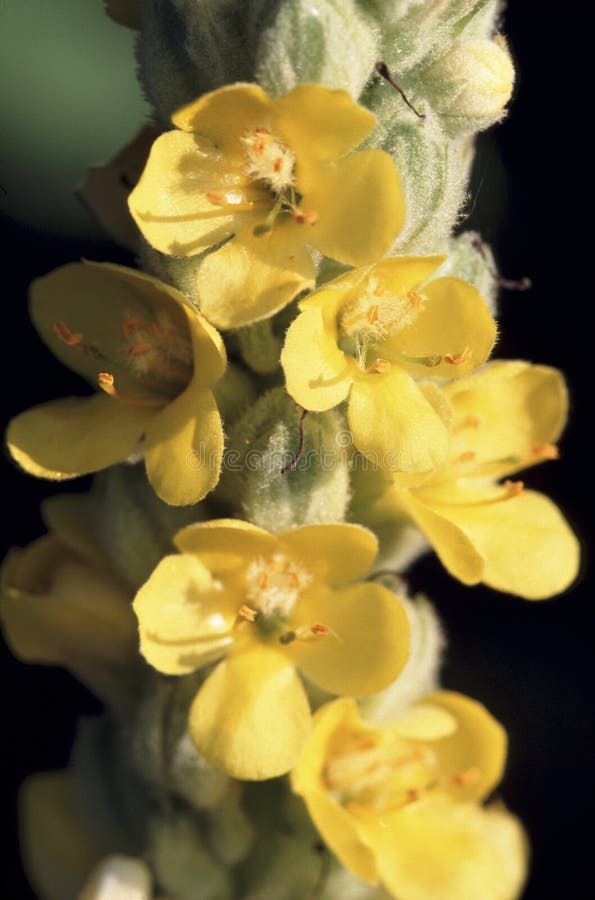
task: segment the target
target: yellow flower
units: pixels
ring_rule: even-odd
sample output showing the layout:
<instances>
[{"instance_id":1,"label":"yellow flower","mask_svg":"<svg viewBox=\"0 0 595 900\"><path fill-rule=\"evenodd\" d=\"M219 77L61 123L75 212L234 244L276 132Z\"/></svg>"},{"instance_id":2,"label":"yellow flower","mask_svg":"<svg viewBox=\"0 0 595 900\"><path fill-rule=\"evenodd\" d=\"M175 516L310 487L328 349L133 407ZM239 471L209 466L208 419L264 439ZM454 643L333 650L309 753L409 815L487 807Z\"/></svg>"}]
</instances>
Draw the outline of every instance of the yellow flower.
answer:
<instances>
[{"instance_id":1,"label":"yellow flower","mask_svg":"<svg viewBox=\"0 0 595 900\"><path fill-rule=\"evenodd\" d=\"M281 358L289 394L306 410L326 411L348 398L347 414L354 442L359 451L382 469L408 472L429 471L444 461L448 450L448 429L443 419L446 404L437 385L415 381L417 377L430 375L448 378L465 375L484 362L492 349L496 333L495 324L480 294L469 284L452 276L428 280L445 259L441 256L391 258L366 269L351 271L329 283L299 305L302 311L289 329Z\"/></svg>"},{"instance_id":2,"label":"yellow flower","mask_svg":"<svg viewBox=\"0 0 595 900\"><path fill-rule=\"evenodd\" d=\"M307 696L295 668L328 692L358 696L374 693L389 684L401 670L408 655L408 625L405 610L393 593L374 583L354 583L369 570L378 548L373 534L360 526L342 524L305 526L274 535L240 520L218 520L186 527L174 539L182 555L165 557L138 593L134 605L140 624L141 650L150 664L166 674L186 674L226 654L203 684L191 708L189 726L194 743L207 760L241 779L265 779L285 773L296 763L310 730L311 719Z\"/></svg>"},{"instance_id":3,"label":"yellow flower","mask_svg":"<svg viewBox=\"0 0 595 900\"><path fill-rule=\"evenodd\" d=\"M552 368L505 360L493 364L465 381L450 384L445 391L452 405L452 435L449 461L427 479L405 486L398 474L365 519L385 526L392 519L409 516L423 532L450 573L468 585L482 581L495 588L531 599L542 599L563 591L576 577L579 564L579 543L555 505L544 495L524 488L523 482L509 479L520 470L559 455L555 444L564 427L567 413L567 393L561 373Z\"/></svg>"},{"instance_id":4,"label":"yellow flower","mask_svg":"<svg viewBox=\"0 0 595 900\"><path fill-rule=\"evenodd\" d=\"M65 495L47 499L41 508L51 532L23 549L11 549L3 564L0 591L0 614L7 641L15 655L25 662L61 665L67 668L104 700L121 700L123 693L121 681L138 661L138 639L135 619L131 606L131 591L110 572L109 565L93 538L87 496Z\"/></svg>"},{"instance_id":5,"label":"yellow flower","mask_svg":"<svg viewBox=\"0 0 595 900\"><path fill-rule=\"evenodd\" d=\"M376 149L351 153L374 127L374 115L354 103L347 92L304 83L278 99L271 99L259 86L238 83L210 92L172 116L177 128L156 140L141 180L129 197L130 210L145 238L160 252L180 256L195 255L233 237L205 258L197 272L197 290L203 314L220 328L237 327L271 315L315 283L315 270L307 245L334 259L353 266L373 262L387 252L404 222L404 202L398 174L389 155Z\"/></svg>"},{"instance_id":6,"label":"yellow flower","mask_svg":"<svg viewBox=\"0 0 595 900\"><path fill-rule=\"evenodd\" d=\"M511 900L519 895L526 870L526 843L520 823L497 804L484 809L477 803L493 790L502 776L507 740L502 728L479 703L454 692L440 691L423 699L397 720L376 728L362 720L353 699L340 699L324 706L315 714L313 734L291 776L293 789L304 798L311 816L322 837L344 865L362 879L375 885L380 881L389 894L402 900Z\"/></svg>"},{"instance_id":7,"label":"yellow flower","mask_svg":"<svg viewBox=\"0 0 595 900\"><path fill-rule=\"evenodd\" d=\"M26 471L39 477L61 480L97 471L124 460L140 448L144 454L148 478L159 497L171 505L189 505L203 498L218 482L223 450L223 434L220 416L210 386L222 376L227 360L220 336L188 303L183 294L156 279L131 269L110 264L75 263L63 267L32 283L31 313L35 326L54 354L66 365L104 391L87 398L69 398L40 405L14 418L6 434L10 453Z\"/></svg>"}]
</instances>

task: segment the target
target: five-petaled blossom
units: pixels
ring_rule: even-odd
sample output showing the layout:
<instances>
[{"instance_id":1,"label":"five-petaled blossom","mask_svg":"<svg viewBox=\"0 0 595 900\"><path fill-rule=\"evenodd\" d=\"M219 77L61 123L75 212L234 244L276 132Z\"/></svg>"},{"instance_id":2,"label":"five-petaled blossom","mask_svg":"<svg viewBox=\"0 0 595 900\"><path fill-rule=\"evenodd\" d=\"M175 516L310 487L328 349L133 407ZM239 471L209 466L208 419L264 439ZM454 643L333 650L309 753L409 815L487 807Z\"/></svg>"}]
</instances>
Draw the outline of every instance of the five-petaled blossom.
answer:
<instances>
[{"instance_id":1,"label":"five-petaled blossom","mask_svg":"<svg viewBox=\"0 0 595 900\"><path fill-rule=\"evenodd\" d=\"M189 303L181 292L141 272L115 265L91 263L75 263L62 267L33 283L31 291L31 316L40 336L62 362L102 390L93 396L52 401L18 415L8 427L7 440L10 453L26 471L39 477L61 480L101 470L124 460L139 449L144 454L148 479L161 499L172 505L189 505L202 499L218 482L223 451L223 429L211 387L224 373L227 356L220 335Z\"/></svg>"},{"instance_id":2,"label":"five-petaled blossom","mask_svg":"<svg viewBox=\"0 0 595 900\"><path fill-rule=\"evenodd\" d=\"M348 398L347 416L356 448L385 471L426 472L441 464L447 456L449 439L443 394L435 383L415 380L429 375L444 378L462 377L486 361L496 338L495 324L478 290L459 278L447 277L430 278L446 257L441 256L388 258L368 268L353 270L327 284L300 304L301 312L288 331L281 359L289 394L307 410L326 411Z\"/></svg>"},{"instance_id":3,"label":"five-petaled blossom","mask_svg":"<svg viewBox=\"0 0 595 900\"><path fill-rule=\"evenodd\" d=\"M213 248L197 267L197 290L203 314L219 328L237 327L270 316L315 282L315 268L308 246L349 266L374 262L388 252L404 221L404 200L397 171L391 157L381 150L370 149L352 153L374 127L375 115L354 103L347 92L313 84L301 84L279 99L272 99L256 84L233 84L208 93L172 116L176 128L155 140L143 176L129 198L130 211L144 236L159 252L188 257Z\"/></svg>"},{"instance_id":4,"label":"five-petaled blossom","mask_svg":"<svg viewBox=\"0 0 595 900\"><path fill-rule=\"evenodd\" d=\"M148 662L163 673L182 675L224 656L199 690L190 711L189 732L204 758L240 779L266 779L285 773L296 763L311 730L311 716L305 688L294 670L298 667L305 676L328 692L357 696L369 695L387 686L401 670L407 658L409 629L404 608L394 593L373 582L355 583L367 573L376 555L377 543L371 532L357 525L339 524L303 526L274 535L241 520L216 520L183 528L174 539L182 554L165 557L136 596L134 607L140 622L141 650Z\"/></svg>"},{"instance_id":5,"label":"five-petaled blossom","mask_svg":"<svg viewBox=\"0 0 595 900\"><path fill-rule=\"evenodd\" d=\"M526 870L526 841L520 823L498 803L484 808L479 804L500 781L505 760L506 737L502 728L480 704L458 693L439 691L424 698L393 722L375 726L361 719L356 702L346 697L325 705L315 714L313 734L291 776L293 789L302 796L323 839L346 867L369 884L381 883L391 896L404 900L511 900L519 896Z\"/></svg>"},{"instance_id":6,"label":"five-petaled blossom","mask_svg":"<svg viewBox=\"0 0 595 900\"><path fill-rule=\"evenodd\" d=\"M392 522L409 516L423 532L450 573L468 585L484 582L492 587L530 599L548 598L566 589L577 576L580 552L578 541L554 503L540 493L524 488L524 482L510 478L522 469L558 457L556 443L565 425L568 401L563 376L553 368L514 361L495 362L467 380L450 383L445 391L452 407L450 459L428 477L414 483L410 476L405 484L397 474L364 518L373 526L380 523L384 529Z\"/></svg>"}]
</instances>

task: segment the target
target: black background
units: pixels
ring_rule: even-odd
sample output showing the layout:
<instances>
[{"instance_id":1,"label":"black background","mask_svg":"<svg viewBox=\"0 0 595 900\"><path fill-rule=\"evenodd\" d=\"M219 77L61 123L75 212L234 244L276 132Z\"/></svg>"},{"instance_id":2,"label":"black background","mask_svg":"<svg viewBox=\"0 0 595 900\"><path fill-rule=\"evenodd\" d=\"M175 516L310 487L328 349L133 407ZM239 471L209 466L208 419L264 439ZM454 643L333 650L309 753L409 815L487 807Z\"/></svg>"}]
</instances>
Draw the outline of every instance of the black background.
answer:
<instances>
[{"instance_id":1,"label":"black background","mask_svg":"<svg viewBox=\"0 0 595 900\"><path fill-rule=\"evenodd\" d=\"M588 542L592 452L590 447L592 330L587 322L593 302L591 228L579 223L579 214L589 216L590 149L582 131L591 115L592 101L581 88L587 77L588 58L580 44L580 23L540 2L516 0L506 14L506 28L520 71L511 117L481 141L470 207L474 209L466 225L480 228L485 239L494 243L502 273L510 278L529 274L535 286L529 293L503 293L501 299L499 356L547 363L564 369L570 382L572 411L560 462L534 469L526 478L530 486L548 492L562 507L584 543ZM411 573L413 588L429 593L442 615L449 639L443 678L445 686L462 690L482 700L507 728L510 736L509 764L501 795L526 824L532 842L532 868L526 899L582 896L592 874L591 839L588 829L593 801L592 649L595 621L587 578L589 554L585 551L584 572L574 588L562 597L536 605L480 588L464 588L447 576L434 556L423 559ZM77 717L100 709L95 700L62 670L20 666L2 646L2 776L9 794L0 809L6 826L0 896L7 900L32 897L20 869L15 826L16 790L25 775L66 765ZM3 306L0 321L0 356L6 419L35 403L77 391L71 377L38 342L26 317L25 289L32 278L79 257L128 263L130 257L112 245L46 237L2 219L1 228ZM37 509L41 498L56 492L57 487L29 478L2 459L4 547L26 544L44 531ZM65 489L83 490L87 482L79 481Z\"/></svg>"}]
</instances>

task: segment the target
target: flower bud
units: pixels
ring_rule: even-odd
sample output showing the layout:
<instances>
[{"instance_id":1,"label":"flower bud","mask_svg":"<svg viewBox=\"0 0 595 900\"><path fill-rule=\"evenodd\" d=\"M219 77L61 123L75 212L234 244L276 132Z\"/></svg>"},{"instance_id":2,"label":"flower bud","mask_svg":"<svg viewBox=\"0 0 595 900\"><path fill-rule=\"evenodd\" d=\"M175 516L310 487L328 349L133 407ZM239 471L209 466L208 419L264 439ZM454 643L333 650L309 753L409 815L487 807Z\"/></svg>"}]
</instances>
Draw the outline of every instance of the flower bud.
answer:
<instances>
[{"instance_id":1,"label":"flower bud","mask_svg":"<svg viewBox=\"0 0 595 900\"><path fill-rule=\"evenodd\" d=\"M442 118L447 132L452 135L468 134L486 128L503 117L506 105L511 97L515 76L513 63L504 38L499 36L492 40L483 37L457 40L450 50L422 73L421 78L428 91L428 97Z\"/></svg>"},{"instance_id":2,"label":"flower bud","mask_svg":"<svg viewBox=\"0 0 595 900\"><path fill-rule=\"evenodd\" d=\"M114 466L98 474L93 487L96 529L99 540L116 571L134 587L140 586L149 576L161 558L173 550L172 537L181 527L205 517L204 506L177 507L169 506L158 498L148 482L143 467L128 465Z\"/></svg>"},{"instance_id":3,"label":"flower bud","mask_svg":"<svg viewBox=\"0 0 595 900\"><path fill-rule=\"evenodd\" d=\"M370 76L377 58L379 29L355 0L263 0L252 5L252 14L248 20L248 46L257 46L254 77L271 96L279 96L289 91L299 83L314 82L348 91L354 99L358 98Z\"/></svg>"},{"instance_id":4,"label":"flower bud","mask_svg":"<svg viewBox=\"0 0 595 900\"><path fill-rule=\"evenodd\" d=\"M194 817L181 810L173 809L169 815L157 818L152 823L148 856L158 881L163 891L177 900L196 900L198 888L201 900L230 900L234 895L231 874L227 868L213 859L204 845L200 828Z\"/></svg>"},{"instance_id":5,"label":"flower bud","mask_svg":"<svg viewBox=\"0 0 595 900\"><path fill-rule=\"evenodd\" d=\"M201 94L228 83L253 80L252 61L244 40L244 22L247 4L238 0L146 0L143 13L143 25L138 44L139 76L147 97L163 123L168 125L172 113Z\"/></svg>"},{"instance_id":6,"label":"flower bud","mask_svg":"<svg viewBox=\"0 0 595 900\"><path fill-rule=\"evenodd\" d=\"M347 456L341 445L343 419L336 410L315 414L304 414L281 388L274 388L259 398L231 431L225 467L219 492L222 498L240 508L247 519L260 527L275 533L295 526L343 521L350 495Z\"/></svg>"}]
</instances>

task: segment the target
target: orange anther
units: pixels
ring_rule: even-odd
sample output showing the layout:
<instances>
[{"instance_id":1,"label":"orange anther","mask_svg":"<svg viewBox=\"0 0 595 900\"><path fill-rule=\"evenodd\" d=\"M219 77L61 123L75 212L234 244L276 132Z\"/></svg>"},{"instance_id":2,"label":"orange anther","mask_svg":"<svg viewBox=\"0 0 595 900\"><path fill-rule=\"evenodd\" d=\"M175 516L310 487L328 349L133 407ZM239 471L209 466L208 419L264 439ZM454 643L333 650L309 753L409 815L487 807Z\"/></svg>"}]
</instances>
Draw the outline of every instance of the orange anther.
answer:
<instances>
[{"instance_id":1,"label":"orange anther","mask_svg":"<svg viewBox=\"0 0 595 900\"><path fill-rule=\"evenodd\" d=\"M476 452L472 451L465 451L459 455L458 460L459 462L464 463L473 461L477 456Z\"/></svg>"},{"instance_id":2,"label":"orange anther","mask_svg":"<svg viewBox=\"0 0 595 900\"><path fill-rule=\"evenodd\" d=\"M290 582L290 586L295 589L299 588L300 584L300 580L298 574L294 572L289 572L288 577Z\"/></svg>"},{"instance_id":3,"label":"orange anther","mask_svg":"<svg viewBox=\"0 0 595 900\"><path fill-rule=\"evenodd\" d=\"M367 316L369 323L373 325L378 319L379 315L379 309L378 305L373 305L369 310Z\"/></svg>"},{"instance_id":4,"label":"orange anther","mask_svg":"<svg viewBox=\"0 0 595 900\"><path fill-rule=\"evenodd\" d=\"M419 789L407 789L407 802L415 802L420 798L421 792Z\"/></svg>"},{"instance_id":5,"label":"orange anther","mask_svg":"<svg viewBox=\"0 0 595 900\"><path fill-rule=\"evenodd\" d=\"M276 173L280 173L283 163L283 158L281 157L277 157L273 162L273 168Z\"/></svg>"},{"instance_id":6,"label":"orange anther","mask_svg":"<svg viewBox=\"0 0 595 900\"><path fill-rule=\"evenodd\" d=\"M316 211L303 212L299 210L295 210L293 214L296 223L301 224L315 225L320 217Z\"/></svg>"},{"instance_id":7,"label":"orange anther","mask_svg":"<svg viewBox=\"0 0 595 900\"><path fill-rule=\"evenodd\" d=\"M264 589L267 587L268 583L269 580L268 575L266 572L262 572L260 577L259 579L258 586L260 589Z\"/></svg>"},{"instance_id":8,"label":"orange anther","mask_svg":"<svg viewBox=\"0 0 595 900\"><path fill-rule=\"evenodd\" d=\"M450 354L445 354L443 357L444 361L452 365L456 366L461 365L465 363L470 359L472 355L472 351L470 347L466 346L463 351L456 355Z\"/></svg>"},{"instance_id":9,"label":"orange anther","mask_svg":"<svg viewBox=\"0 0 595 900\"><path fill-rule=\"evenodd\" d=\"M421 294L414 290L410 290L406 295L406 299L410 305L414 308L419 307L422 302L423 298Z\"/></svg>"},{"instance_id":10,"label":"orange anther","mask_svg":"<svg viewBox=\"0 0 595 900\"><path fill-rule=\"evenodd\" d=\"M456 424L454 428L455 432L462 430L468 427L471 428L476 428L480 426L481 422L479 417L475 415L467 415Z\"/></svg>"},{"instance_id":11,"label":"orange anther","mask_svg":"<svg viewBox=\"0 0 595 900\"><path fill-rule=\"evenodd\" d=\"M207 199L212 205L224 206L228 205L225 196L221 193L213 191L206 191L205 195Z\"/></svg>"},{"instance_id":12,"label":"orange anther","mask_svg":"<svg viewBox=\"0 0 595 900\"><path fill-rule=\"evenodd\" d=\"M147 326L147 330L153 335L158 337L163 336L164 332L163 328L155 321L150 321Z\"/></svg>"},{"instance_id":13,"label":"orange anther","mask_svg":"<svg viewBox=\"0 0 595 900\"><path fill-rule=\"evenodd\" d=\"M109 373L102 372L98 374L97 380L98 386L108 394L115 397L117 393L115 388L114 381L114 376Z\"/></svg>"},{"instance_id":14,"label":"orange anther","mask_svg":"<svg viewBox=\"0 0 595 900\"><path fill-rule=\"evenodd\" d=\"M532 449L532 453L540 459L545 459L554 460L559 458L559 451L557 446L553 444L535 444Z\"/></svg>"},{"instance_id":15,"label":"orange anther","mask_svg":"<svg viewBox=\"0 0 595 900\"><path fill-rule=\"evenodd\" d=\"M372 365L365 370L367 374L384 374L391 369L391 364L388 360L381 358L377 358Z\"/></svg>"},{"instance_id":16,"label":"orange anther","mask_svg":"<svg viewBox=\"0 0 595 900\"><path fill-rule=\"evenodd\" d=\"M460 773L457 773L451 777L451 782L458 786L469 786L477 784L481 776L481 771L478 767L474 766Z\"/></svg>"},{"instance_id":17,"label":"orange anther","mask_svg":"<svg viewBox=\"0 0 595 900\"><path fill-rule=\"evenodd\" d=\"M79 333L73 333L61 320L53 325L53 330L59 340L71 347L76 347L80 345L83 339L83 335Z\"/></svg>"},{"instance_id":18,"label":"orange anther","mask_svg":"<svg viewBox=\"0 0 595 900\"><path fill-rule=\"evenodd\" d=\"M257 615L257 610L255 610L245 604L242 604L238 611L238 616L244 619L249 622L255 622Z\"/></svg>"},{"instance_id":19,"label":"orange anther","mask_svg":"<svg viewBox=\"0 0 595 900\"><path fill-rule=\"evenodd\" d=\"M319 635L324 636L329 635L330 631L329 627L318 623L311 626L311 633L315 635Z\"/></svg>"},{"instance_id":20,"label":"orange anther","mask_svg":"<svg viewBox=\"0 0 595 900\"><path fill-rule=\"evenodd\" d=\"M148 342L144 342L146 343L135 344L131 346L128 350L128 355L135 357L140 356L145 354L153 349L152 344Z\"/></svg>"},{"instance_id":21,"label":"orange anther","mask_svg":"<svg viewBox=\"0 0 595 900\"><path fill-rule=\"evenodd\" d=\"M268 128L264 127L259 127L255 129L255 133L257 134L270 136L271 132Z\"/></svg>"},{"instance_id":22,"label":"orange anther","mask_svg":"<svg viewBox=\"0 0 595 900\"><path fill-rule=\"evenodd\" d=\"M121 327L123 336L127 339L139 328L143 326L144 320L142 317L130 317L123 321Z\"/></svg>"},{"instance_id":23,"label":"orange anther","mask_svg":"<svg viewBox=\"0 0 595 900\"><path fill-rule=\"evenodd\" d=\"M506 499L509 499L519 495L523 492L524 488L524 482L518 481L507 480L503 482L503 486L507 493Z\"/></svg>"}]
</instances>

